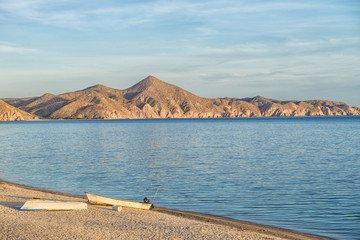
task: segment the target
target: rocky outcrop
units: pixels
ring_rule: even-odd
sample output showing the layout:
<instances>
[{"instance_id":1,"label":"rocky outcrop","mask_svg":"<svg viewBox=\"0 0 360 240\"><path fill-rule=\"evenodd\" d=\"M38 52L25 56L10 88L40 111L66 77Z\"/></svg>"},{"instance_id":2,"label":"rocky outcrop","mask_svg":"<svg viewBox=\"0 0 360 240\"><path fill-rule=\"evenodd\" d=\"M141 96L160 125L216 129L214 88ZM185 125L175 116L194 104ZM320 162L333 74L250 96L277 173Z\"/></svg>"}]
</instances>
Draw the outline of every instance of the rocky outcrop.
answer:
<instances>
[{"instance_id":1,"label":"rocky outcrop","mask_svg":"<svg viewBox=\"0 0 360 240\"><path fill-rule=\"evenodd\" d=\"M195 95L176 86L164 82L152 76L149 76L135 85L125 90L120 90L111 88L101 85L96 85L83 90L59 95L46 94L40 97L27 98L23 99L11 99L5 100L10 104L23 110L46 118L101 119L125 119L160 118L209 118L232 117L259 117L282 116L326 116L349 115L360 115L360 109L356 107L351 107L344 103L320 100L304 101L282 101L260 97L246 98L241 99L233 98L222 98L214 99L202 98Z\"/></svg>"},{"instance_id":2,"label":"rocky outcrop","mask_svg":"<svg viewBox=\"0 0 360 240\"><path fill-rule=\"evenodd\" d=\"M38 117L10 105L1 100L0 101L0 121L18 121L33 120L38 119Z\"/></svg>"}]
</instances>

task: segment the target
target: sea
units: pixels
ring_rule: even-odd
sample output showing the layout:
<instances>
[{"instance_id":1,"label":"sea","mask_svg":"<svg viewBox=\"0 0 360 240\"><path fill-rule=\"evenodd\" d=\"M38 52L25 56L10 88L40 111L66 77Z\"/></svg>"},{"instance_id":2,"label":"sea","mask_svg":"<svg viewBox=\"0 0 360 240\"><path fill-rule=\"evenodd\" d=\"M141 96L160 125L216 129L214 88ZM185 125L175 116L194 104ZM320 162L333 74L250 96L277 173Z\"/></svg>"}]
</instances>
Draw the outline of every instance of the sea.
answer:
<instances>
[{"instance_id":1,"label":"sea","mask_svg":"<svg viewBox=\"0 0 360 240\"><path fill-rule=\"evenodd\" d=\"M349 116L345 117L285 117L263 118L195 119L129 120L74 120L54 121L0 122L0 179L7 181L50 190L82 195L87 192L125 200L142 201L145 196L156 206L202 213L267 225L338 239L360 239L360 116Z\"/></svg>"}]
</instances>

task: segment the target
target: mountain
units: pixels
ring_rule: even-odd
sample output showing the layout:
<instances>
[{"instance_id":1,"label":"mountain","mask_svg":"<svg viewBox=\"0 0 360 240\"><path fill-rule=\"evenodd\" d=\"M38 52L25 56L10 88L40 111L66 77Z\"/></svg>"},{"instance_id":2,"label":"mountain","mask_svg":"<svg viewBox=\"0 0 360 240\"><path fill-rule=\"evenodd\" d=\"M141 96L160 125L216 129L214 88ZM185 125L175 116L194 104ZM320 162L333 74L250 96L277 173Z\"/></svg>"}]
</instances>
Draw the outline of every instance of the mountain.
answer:
<instances>
[{"instance_id":1,"label":"mountain","mask_svg":"<svg viewBox=\"0 0 360 240\"><path fill-rule=\"evenodd\" d=\"M187 91L176 86L162 81L152 76L151 75L133 86L124 90L113 89L102 85L96 85L79 91L67 93L59 95L47 94L39 97L12 99L5 99L6 102L25 111L45 118L100 119L128 119L151 118L207 118L230 117L258 117L281 116L320 116L351 115L360 115L360 109L356 107L351 107L342 102L337 102L320 100L302 101L282 101L265 98L260 96L240 99L234 98L222 98L212 99L199 97Z\"/></svg>"},{"instance_id":2,"label":"mountain","mask_svg":"<svg viewBox=\"0 0 360 240\"><path fill-rule=\"evenodd\" d=\"M0 121L14 121L33 120L38 119L38 117L19 109L12 106L8 104L1 100L0 101Z\"/></svg>"},{"instance_id":3,"label":"mountain","mask_svg":"<svg viewBox=\"0 0 360 240\"><path fill-rule=\"evenodd\" d=\"M131 104L142 110L137 117L144 118L203 118L224 117L225 109L228 105L226 101L203 98L197 96L176 86L164 82L152 76L151 75L137 84L125 90L124 96L129 102ZM245 102L237 104L250 112L252 106Z\"/></svg>"}]
</instances>

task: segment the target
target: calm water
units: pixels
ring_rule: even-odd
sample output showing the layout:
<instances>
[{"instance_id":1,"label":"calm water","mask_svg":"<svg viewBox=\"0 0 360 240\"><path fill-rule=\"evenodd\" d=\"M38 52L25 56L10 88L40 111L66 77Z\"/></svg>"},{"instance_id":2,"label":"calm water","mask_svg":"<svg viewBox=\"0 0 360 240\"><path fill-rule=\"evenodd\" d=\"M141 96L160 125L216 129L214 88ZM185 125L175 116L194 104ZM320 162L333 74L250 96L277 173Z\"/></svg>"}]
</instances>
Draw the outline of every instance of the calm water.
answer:
<instances>
[{"instance_id":1,"label":"calm water","mask_svg":"<svg viewBox=\"0 0 360 240\"><path fill-rule=\"evenodd\" d=\"M299 118L204 119L200 120L125 120L103 121L57 121L0 123L0 179L47 189L77 194L82 194L86 191L111 197L139 201L146 197L152 199L158 189L154 204L164 207L207 213L341 239L360 239L360 117L308 117Z\"/></svg>"}]
</instances>

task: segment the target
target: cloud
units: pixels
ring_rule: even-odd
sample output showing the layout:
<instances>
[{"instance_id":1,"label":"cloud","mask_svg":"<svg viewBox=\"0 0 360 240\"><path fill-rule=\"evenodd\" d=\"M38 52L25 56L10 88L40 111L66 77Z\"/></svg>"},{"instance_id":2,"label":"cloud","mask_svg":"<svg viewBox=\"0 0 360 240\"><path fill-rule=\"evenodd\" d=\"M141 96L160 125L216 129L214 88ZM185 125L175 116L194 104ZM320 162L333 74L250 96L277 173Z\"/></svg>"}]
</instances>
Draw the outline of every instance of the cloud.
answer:
<instances>
[{"instance_id":1,"label":"cloud","mask_svg":"<svg viewBox=\"0 0 360 240\"><path fill-rule=\"evenodd\" d=\"M5 0L0 3L0 11L2 11L9 14L10 17L19 17L28 21L42 24L68 28L73 29L77 29L84 28L90 26L95 22L91 19L91 15L87 7L89 2L75 2L67 0L60 0L56 1L46 0L21 0L17 1ZM106 13L103 14L106 16Z\"/></svg>"},{"instance_id":2,"label":"cloud","mask_svg":"<svg viewBox=\"0 0 360 240\"><path fill-rule=\"evenodd\" d=\"M37 49L27 48L12 46L6 45L2 45L0 42L0 53L7 53L22 54L26 54L41 53L42 51Z\"/></svg>"},{"instance_id":3,"label":"cloud","mask_svg":"<svg viewBox=\"0 0 360 240\"><path fill-rule=\"evenodd\" d=\"M205 35L215 35L219 33L218 31L210 28L202 27L197 27L196 30Z\"/></svg>"},{"instance_id":4,"label":"cloud","mask_svg":"<svg viewBox=\"0 0 360 240\"><path fill-rule=\"evenodd\" d=\"M18 45L0 41L0 52L19 55L10 59L4 57L2 62L14 67L14 76L19 73L18 69L37 65L40 73L44 65L56 70L60 66L73 66L74 72L69 70L66 77L56 72L51 76L59 75L58 79L76 78L96 66L111 73L108 79L115 79L116 74L133 76L155 74L167 81L171 79L176 79L175 85L188 80L184 86L195 84L200 88L207 85L207 81L214 85L214 93L225 88L229 93L234 90L229 86L247 86L254 89L258 86L299 86L310 86L311 81L321 84L338 85L341 81L349 85L358 82L360 61L359 14L360 6L357 0L344 1L309 0L299 1L276 0L272 1L224 0L193 1L189 0L126 0L120 1L74 0L0 0L0 9L2 25L0 35L4 36L4 41L17 40ZM42 58L21 55L42 52L33 48L46 48L46 52L53 52ZM104 79L104 73L99 70L92 74L92 78ZM19 36L30 36L29 38L19 39ZM226 95L248 95L240 93ZM204 89L203 96L207 95Z\"/></svg>"},{"instance_id":5,"label":"cloud","mask_svg":"<svg viewBox=\"0 0 360 240\"><path fill-rule=\"evenodd\" d=\"M270 7L277 10L276 4L264 4L253 6L249 6L241 1L213 1L199 2L179 0L175 1L166 1L162 0L154 1L141 1L114 3L110 4L105 2L101 4L91 1L78 1L60 0L56 1L48 0L19 0L15 1L9 0L3 0L0 4L0 10L7 12L13 15L39 23L64 27L73 28L83 28L101 24L108 24L108 26L115 24L122 26L130 26L136 24L141 24L145 22L177 19L184 17L198 18L200 17L207 21L213 16L226 15L235 15L241 13L245 13L259 11L264 11ZM199 27L199 31L203 31L206 35L210 28L203 28Z\"/></svg>"},{"instance_id":6,"label":"cloud","mask_svg":"<svg viewBox=\"0 0 360 240\"><path fill-rule=\"evenodd\" d=\"M122 27L127 27L144 23L155 20L160 16L168 15L178 11L182 8L181 4L169 4L166 2L152 1L128 3L118 3L106 6L106 3L100 4L89 1L81 1L77 2L65 0L54 1L48 0L22 0L16 1L4 0L0 5L0 10L8 13L13 16L17 16L35 22L43 24L74 29L75 28L84 29L98 26L111 27L115 25Z\"/></svg>"},{"instance_id":7,"label":"cloud","mask_svg":"<svg viewBox=\"0 0 360 240\"><path fill-rule=\"evenodd\" d=\"M0 9L12 16L16 16L37 23L71 29L79 29L83 30L96 28L109 29L120 29L143 25L149 23L156 23L151 27L158 29L165 24L173 23L177 28L188 23L193 23L192 27L194 32L206 36L220 35L227 31L233 32L244 29L247 33L254 32L253 25L260 26L267 25L268 29L262 29L266 33L275 33L285 35L301 26L305 27L316 25L313 18L309 19L304 16L301 22L292 21L291 12L319 11L320 19L324 11L333 11L339 7L340 9L349 8L351 4L337 4L336 0L331 5L321 0L315 3L313 1L291 2L282 0L268 1L251 1L229 0L220 1L216 0L202 1L177 0L171 1L160 0L146 1L109 1L99 2L91 0L81 0L77 1L63 0L54 1L50 0L1 0ZM281 25L286 25L285 29L279 29ZM334 13L335 22L339 20ZM278 21L274 24L271 20Z\"/></svg>"},{"instance_id":8,"label":"cloud","mask_svg":"<svg viewBox=\"0 0 360 240\"><path fill-rule=\"evenodd\" d=\"M259 55L263 55L268 53L272 50L265 44L240 44L240 45L229 47L220 48L212 47L213 48L205 47L192 47L188 48L187 52L193 57L199 58L228 59L240 58L249 57L254 57Z\"/></svg>"}]
</instances>

